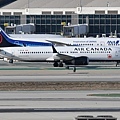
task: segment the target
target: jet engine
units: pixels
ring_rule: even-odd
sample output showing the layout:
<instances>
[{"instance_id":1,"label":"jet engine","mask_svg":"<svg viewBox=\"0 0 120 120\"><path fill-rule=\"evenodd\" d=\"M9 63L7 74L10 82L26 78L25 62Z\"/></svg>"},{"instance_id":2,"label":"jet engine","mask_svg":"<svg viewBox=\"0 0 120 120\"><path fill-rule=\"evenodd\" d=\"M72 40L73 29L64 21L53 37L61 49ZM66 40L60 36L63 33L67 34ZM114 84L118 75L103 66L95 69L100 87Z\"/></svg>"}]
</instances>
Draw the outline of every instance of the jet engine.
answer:
<instances>
[{"instance_id":1,"label":"jet engine","mask_svg":"<svg viewBox=\"0 0 120 120\"><path fill-rule=\"evenodd\" d=\"M70 61L64 61L66 65L88 65L89 63L89 58L84 56L79 57L75 58Z\"/></svg>"}]
</instances>

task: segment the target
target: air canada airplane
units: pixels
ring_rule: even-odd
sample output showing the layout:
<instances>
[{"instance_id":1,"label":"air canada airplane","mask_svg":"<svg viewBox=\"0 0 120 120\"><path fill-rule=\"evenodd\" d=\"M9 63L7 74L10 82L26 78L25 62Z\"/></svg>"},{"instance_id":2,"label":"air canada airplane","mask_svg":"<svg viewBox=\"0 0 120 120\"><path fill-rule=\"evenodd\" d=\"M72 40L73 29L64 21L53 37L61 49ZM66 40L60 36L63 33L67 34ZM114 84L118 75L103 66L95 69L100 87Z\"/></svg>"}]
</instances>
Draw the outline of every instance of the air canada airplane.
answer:
<instances>
[{"instance_id":1,"label":"air canada airplane","mask_svg":"<svg viewBox=\"0 0 120 120\"><path fill-rule=\"evenodd\" d=\"M90 46L63 46L59 47L49 46L44 47L42 46L40 47L6 47L0 48L0 55L9 59L10 59L11 64L13 61L13 59L16 60L30 62L54 62L54 67L58 67L56 66L62 67L64 62L67 66L72 65L74 69L73 68L74 73L76 70L76 66L83 65L87 65L90 63L88 62L109 61L116 61L118 64L120 61L120 48L116 47L111 47L105 46L107 47L101 46L92 47Z\"/></svg>"},{"instance_id":2,"label":"air canada airplane","mask_svg":"<svg viewBox=\"0 0 120 120\"><path fill-rule=\"evenodd\" d=\"M38 38L33 37L35 38L31 37L32 38L26 36L26 38L21 38L21 37L19 38L11 37L5 33L2 29L1 27L0 29L0 47L10 47L21 46L25 47L29 46L29 47L33 46L31 47L42 46L52 46L52 44L53 44L57 46L112 46L119 47L120 45L120 38L107 38L109 37L103 38L56 38L58 37L49 38L49 39L44 37L40 38L36 37Z\"/></svg>"}]
</instances>

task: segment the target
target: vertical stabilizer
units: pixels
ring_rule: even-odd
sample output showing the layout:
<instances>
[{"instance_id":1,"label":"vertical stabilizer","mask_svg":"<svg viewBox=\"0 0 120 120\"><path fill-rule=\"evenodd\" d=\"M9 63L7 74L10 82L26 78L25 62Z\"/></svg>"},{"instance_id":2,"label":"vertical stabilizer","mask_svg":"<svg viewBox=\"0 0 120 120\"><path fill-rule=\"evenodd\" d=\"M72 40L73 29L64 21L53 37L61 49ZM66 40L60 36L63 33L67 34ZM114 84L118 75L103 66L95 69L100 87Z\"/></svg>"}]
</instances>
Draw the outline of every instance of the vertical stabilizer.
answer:
<instances>
[{"instance_id":1,"label":"vertical stabilizer","mask_svg":"<svg viewBox=\"0 0 120 120\"><path fill-rule=\"evenodd\" d=\"M13 40L5 33L1 27L0 28L0 47L13 47L18 46L20 46L12 43Z\"/></svg>"}]
</instances>

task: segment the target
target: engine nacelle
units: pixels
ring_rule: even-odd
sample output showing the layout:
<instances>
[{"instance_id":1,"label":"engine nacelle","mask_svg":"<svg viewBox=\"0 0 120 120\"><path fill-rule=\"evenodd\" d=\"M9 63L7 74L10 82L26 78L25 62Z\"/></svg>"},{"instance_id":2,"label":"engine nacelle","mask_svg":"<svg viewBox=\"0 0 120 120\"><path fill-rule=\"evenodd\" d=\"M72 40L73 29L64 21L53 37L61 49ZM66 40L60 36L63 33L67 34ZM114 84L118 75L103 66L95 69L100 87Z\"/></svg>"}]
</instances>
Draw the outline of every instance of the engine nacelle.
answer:
<instances>
[{"instance_id":1,"label":"engine nacelle","mask_svg":"<svg viewBox=\"0 0 120 120\"><path fill-rule=\"evenodd\" d=\"M78 58L74 58L74 59L70 61L66 61L65 64L68 65L88 65L89 63L89 58L84 56L82 56Z\"/></svg>"}]
</instances>

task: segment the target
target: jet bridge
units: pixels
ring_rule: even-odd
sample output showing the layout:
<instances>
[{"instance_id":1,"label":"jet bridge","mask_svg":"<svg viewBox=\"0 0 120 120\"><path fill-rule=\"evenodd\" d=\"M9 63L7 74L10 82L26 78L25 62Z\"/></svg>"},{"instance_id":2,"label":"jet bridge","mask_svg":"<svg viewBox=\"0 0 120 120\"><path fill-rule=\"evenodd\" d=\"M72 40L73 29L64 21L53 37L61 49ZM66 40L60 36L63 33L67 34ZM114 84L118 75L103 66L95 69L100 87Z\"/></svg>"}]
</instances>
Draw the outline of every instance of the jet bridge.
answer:
<instances>
[{"instance_id":1,"label":"jet bridge","mask_svg":"<svg viewBox=\"0 0 120 120\"><path fill-rule=\"evenodd\" d=\"M74 37L79 37L84 36L88 34L88 24L79 24L77 25L73 25L63 26L63 36Z\"/></svg>"}]
</instances>

